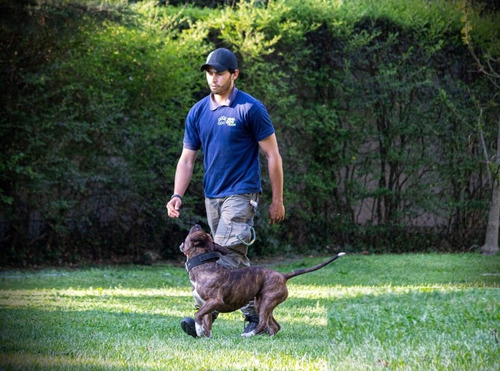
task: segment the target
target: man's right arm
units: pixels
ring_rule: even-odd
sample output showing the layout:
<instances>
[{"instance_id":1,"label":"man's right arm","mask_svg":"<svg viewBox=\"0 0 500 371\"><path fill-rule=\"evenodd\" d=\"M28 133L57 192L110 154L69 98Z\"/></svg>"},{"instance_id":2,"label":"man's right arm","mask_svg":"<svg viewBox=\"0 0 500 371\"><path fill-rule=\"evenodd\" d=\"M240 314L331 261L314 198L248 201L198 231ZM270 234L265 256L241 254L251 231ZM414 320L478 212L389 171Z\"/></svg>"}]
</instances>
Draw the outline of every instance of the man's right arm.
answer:
<instances>
[{"instance_id":1,"label":"man's right arm","mask_svg":"<svg viewBox=\"0 0 500 371\"><path fill-rule=\"evenodd\" d=\"M179 211L182 204L182 199L181 199L184 195L190 182L194 168L194 164L196 159L197 151L184 148L179 159L176 170L175 177L174 191L173 194L175 195L179 195L180 197L172 197L166 205L168 212L168 217L179 217L180 213Z\"/></svg>"}]
</instances>

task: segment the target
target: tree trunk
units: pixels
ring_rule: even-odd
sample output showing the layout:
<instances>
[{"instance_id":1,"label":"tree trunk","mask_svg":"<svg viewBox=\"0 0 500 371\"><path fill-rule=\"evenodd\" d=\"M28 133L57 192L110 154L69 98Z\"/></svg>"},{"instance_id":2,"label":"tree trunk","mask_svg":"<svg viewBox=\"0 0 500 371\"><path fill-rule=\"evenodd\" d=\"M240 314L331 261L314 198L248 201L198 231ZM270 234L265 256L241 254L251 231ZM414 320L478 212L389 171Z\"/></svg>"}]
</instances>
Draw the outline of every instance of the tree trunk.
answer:
<instances>
[{"instance_id":1,"label":"tree trunk","mask_svg":"<svg viewBox=\"0 0 500 371\"><path fill-rule=\"evenodd\" d=\"M497 136L497 152L493 162L493 166L490 166L490 171L492 171L492 185L493 189L486 234L485 243L481 248L481 253L485 255L494 255L498 253L499 249L498 240L499 236L500 216L500 173L499 175L500 167L500 118L499 120L499 126Z\"/></svg>"},{"instance_id":2,"label":"tree trunk","mask_svg":"<svg viewBox=\"0 0 500 371\"><path fill-rule=\"evenodd\" d=\"M485 243L481 248L481 253L485 255L492 255L497 254L499 250L498 239L499 235L500 211L500 186L497 180L493 191L491 206L490 207L488 223L486 234Z\"/></svg>"}]
</instances>

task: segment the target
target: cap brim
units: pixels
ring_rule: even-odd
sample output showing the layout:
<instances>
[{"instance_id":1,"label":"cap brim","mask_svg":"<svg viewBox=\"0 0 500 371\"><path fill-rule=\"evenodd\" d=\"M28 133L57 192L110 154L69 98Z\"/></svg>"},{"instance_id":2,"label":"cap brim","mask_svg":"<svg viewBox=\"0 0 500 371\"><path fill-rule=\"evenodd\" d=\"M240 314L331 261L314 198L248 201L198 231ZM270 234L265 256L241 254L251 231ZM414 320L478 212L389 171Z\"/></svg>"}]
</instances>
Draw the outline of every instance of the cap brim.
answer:
<instances>
[{"instance_id":1,"label":"cap brim","mask_svg":"<svg viewBox=\"0 0 500 371\"><path fill-rule=\"evenodd\" d=\"M200 70L203 71L207 70L209 68L213 68L218 72L222 72L228 70L229 68L221 64L213 63L215 64L205 64L201 66Z\"/></svg>"}]
</instances>

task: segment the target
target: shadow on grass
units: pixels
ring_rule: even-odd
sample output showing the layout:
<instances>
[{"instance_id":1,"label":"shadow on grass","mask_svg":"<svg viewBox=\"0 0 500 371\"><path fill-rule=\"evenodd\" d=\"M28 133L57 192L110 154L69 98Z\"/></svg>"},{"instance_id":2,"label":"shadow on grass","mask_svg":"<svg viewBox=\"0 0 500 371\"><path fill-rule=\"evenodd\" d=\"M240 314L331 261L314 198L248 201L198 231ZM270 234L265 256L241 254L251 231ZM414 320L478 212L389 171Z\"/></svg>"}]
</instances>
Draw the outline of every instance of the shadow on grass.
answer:
<instances>
[{"instance_id":1,"label":"shadow on grass","mask_svg":"<svg viewBox=\"0 0 500 371\"><path fill-rule=\"evenodd\" d=\"M93 268L77 269L44 269L36 271L32 270L5 270L0 273L0 289L6 287L13 289L19 288L24 289L56 289L61 290L73 288L86 288L93 287L112 288L143 289L149 288L156 289L175 287L189 286L189 278L184 268L167 265L145 266L139 266L132 265L128 266L113 266Z\"/></svg>"},{"instance_id":2,"label":"shadow on grass","mask_svg":"<svg viewBox=\"0 0 500 371\"><path fill-rule=\"evenodd\" d=\"M338 299L328 308L328 329L333 345L341 353L347 354L359 364L374 365L381 361L386 367L414 369L425 365L430 369L440 368L453 369L497 369L499 362L499 345L495 333L500 327L499 307L500 294L496 288L468 288L456 289L408 288L406 292L390 293L379 295L367 295ZM338 363L346 360L338 356L332 356L332 363Z\"/></svg>"},{"instance_id":3,"label":"shadow on grass","mask_svg":"<svg viewBox=\"0 0 500 371\"><path fill-rule=\"evenodd\" d=\"M469 253L471 254L413 254L391 255L346 255L321 270L294 278L290 281L298 284L331 287L335 285L346 286L379 286L436 285L447 284L500 287L500 255L494 256L485 256ZM284 272L308 267L317 264L327 258L307 258L289 265L283 266L278 265L271 268Z\"/></svg>"}]
</instances>

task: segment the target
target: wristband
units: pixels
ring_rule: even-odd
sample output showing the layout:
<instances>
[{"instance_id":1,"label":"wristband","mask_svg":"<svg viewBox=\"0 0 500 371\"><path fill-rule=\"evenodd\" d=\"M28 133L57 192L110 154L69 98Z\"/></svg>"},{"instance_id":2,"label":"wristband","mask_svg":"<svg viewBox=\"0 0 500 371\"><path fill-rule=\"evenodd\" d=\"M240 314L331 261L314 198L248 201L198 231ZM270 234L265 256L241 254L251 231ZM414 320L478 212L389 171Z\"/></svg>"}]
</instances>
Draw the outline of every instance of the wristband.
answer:
<instances>
[{"instance_id":1,"label":"wristband","mask_svg":"<svg viewBox=\"0 0 500 371\"><path fill-rule=\"evenodd\" d=\"M178 197L182 202L182 197L178 194L173 194L170 199L172 199L176 197Z\"/></svg>"}]
</instances>

